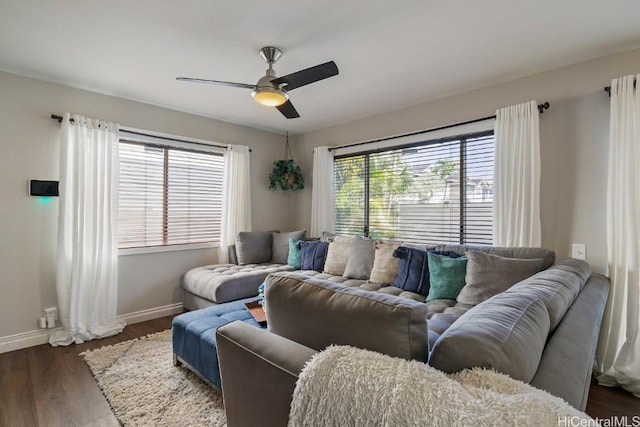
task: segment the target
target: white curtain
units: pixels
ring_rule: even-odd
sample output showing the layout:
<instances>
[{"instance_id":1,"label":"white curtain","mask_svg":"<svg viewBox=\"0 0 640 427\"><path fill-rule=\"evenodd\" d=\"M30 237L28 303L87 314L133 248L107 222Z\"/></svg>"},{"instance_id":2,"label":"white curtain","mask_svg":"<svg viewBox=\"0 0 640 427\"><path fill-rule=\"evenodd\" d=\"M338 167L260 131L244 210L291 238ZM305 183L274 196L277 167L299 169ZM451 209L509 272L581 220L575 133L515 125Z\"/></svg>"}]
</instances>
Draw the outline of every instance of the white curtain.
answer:
<instances>
[{"instance_id":1,"label":"white curtain","mask_svg":"<svg viewBox=\"0 0 640 427\"><path fill-rule=\"evenodd\" d=\"M310 235L316 237L320 237L323 231L334 232L335 230L334 193L334 157L328 146L320 146L313 149L313 166L312 197L311 216Z\"/></svg>"},{"instance_id":2,"label":"white curtain","mask_svg":"<svg viewBox=\"0 0 640 427\"><path fill-rule=\"evenodd\" d=\"M493 244L499 246L514 246L537 247L541 245L540 200L539 202L540 170L539 113L535 100L529 102L500 109L496 111L493 205Z\"/></svg>"},{"instance_id":3,"label":"white curtain","mask_svg":"<svg viewBox=\"0 0 640 427\"><path fill-rule=\"evenodd\" d=\"M73 115L74 124L70 123L71 116L68 112L63 118L62 125L60 169L60 190L57 261L57 289L59 316L64 329L56 332L49 339L52 346L72 344L114 335L121 332L125 326L125 322L116 320L117 308L117 271L118 263L117 240L118 192L118 124Z\"/></svg>"},{"instance_id":4,"label":"white curtain","mask_svg":"<svg viewBox=\"0 0 640 427\"><path fill-rule=\"evenodd\" d=\"M607 229L608 263L611 287L602 325L597 352L596 365L597 379L600 384L608 386L619 385L640 398L640 126L640 93L634 86L640 78L639 74L613 80L611 85L607 212Z\"/></svg>"},{"instance_id":5,"label":"white curtain","mask_svg":"<svg viewBox=\"0 0 640 427\"><path fill-rule=\"evenodd\" d=\"M241 231L251 231L252 220L251 215L250 166L250 154L248 146L238 145L230 145L224 154L223 198L222 207L222 226L220 240L220 246L219 263L229 263L228 250L229 246L234 244L237 233Z\"/></svg>"}]
</instances>

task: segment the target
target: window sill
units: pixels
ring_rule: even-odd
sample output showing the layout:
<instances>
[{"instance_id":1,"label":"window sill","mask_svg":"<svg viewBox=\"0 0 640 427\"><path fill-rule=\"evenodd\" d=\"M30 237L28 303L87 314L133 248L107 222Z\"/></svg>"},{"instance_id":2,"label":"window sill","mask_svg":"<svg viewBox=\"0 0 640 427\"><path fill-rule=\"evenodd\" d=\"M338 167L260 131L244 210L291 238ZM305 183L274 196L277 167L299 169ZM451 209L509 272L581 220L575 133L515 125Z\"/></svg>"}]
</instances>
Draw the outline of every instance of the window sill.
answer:
<instances>
[{"instance_id":1,"label":"window sill","mask_svg":"<svg viewBox=\"0 0 640 427\"><path fill-rule=\"evenodd\" d=\"M166 246L159 246L147 247L118 249L118 256L124 256L153 253L166 252L182 251L187 250L193 250L217 248L219 247L219 243L199 243L195 244L172 245Z\"/></svg>"}]
</instances>

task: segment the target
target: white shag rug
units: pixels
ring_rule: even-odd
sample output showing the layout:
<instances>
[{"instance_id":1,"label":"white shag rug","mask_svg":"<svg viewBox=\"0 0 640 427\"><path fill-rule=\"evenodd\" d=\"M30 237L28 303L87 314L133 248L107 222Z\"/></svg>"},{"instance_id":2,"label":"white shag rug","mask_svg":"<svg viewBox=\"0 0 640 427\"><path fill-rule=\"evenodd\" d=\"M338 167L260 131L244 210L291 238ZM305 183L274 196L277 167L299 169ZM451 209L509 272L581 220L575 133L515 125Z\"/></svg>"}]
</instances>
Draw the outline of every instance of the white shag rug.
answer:
<instances>
[{"instance_id":1,"label":"white shag rug","mask_svg":"<svg viewBox=\"0 0 640 427\"><path fill-rule=\"evenodd\" d=\"M289 426L512 426L537 426L579 425L581 419L590 420L588 416L567 404L564 400L497 372L478 368L449 375L416 361L410 361L347 346L332 346L313 357L304 368L296 385L290 415Z\"/></svg>"},{"instance_id":2,"label":"white shag rug","mask_svg":"<svg viewBox=\"0 0 640 427\"><path fill-rule=\"evenodd\" d=\"M171 331L167 330L140 338L85 352L81 354L90 368L119 422L125 427L134 426L226 426L226 421L222 399L218 393L185 367L173 367L171 339Z\"/></svg>"}]
</instances>

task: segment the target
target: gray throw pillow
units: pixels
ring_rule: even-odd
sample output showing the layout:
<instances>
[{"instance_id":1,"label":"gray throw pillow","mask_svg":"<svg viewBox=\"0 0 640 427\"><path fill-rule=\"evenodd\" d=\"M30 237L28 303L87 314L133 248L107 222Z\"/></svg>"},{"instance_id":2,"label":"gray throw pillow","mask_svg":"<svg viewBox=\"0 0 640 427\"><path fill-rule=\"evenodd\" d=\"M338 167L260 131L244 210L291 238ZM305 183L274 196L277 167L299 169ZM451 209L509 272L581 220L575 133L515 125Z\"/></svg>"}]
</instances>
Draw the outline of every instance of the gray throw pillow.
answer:
<instances>
[{"instance_id":1,"label":"gray throw pillow","mask_svg":"<svg viewBox=\"0 0 640 427\"><path fill-rule=\"evenodd\" d=\"M329 244L326 258L323 272L331 275L342 276L344 272L354 238L350 238L335 236L328 240Z\"/></svg>"},{"instance_id":2,"label":"gray throw pillow","mask_svg":"<svg viewBox=\"0 0 640 427\"><path fill-rule=\"evenodd\" d=\"M374 261L369 281L372 283L383 284L392 284L397 276L399 267L399 259L393 257L393 252L400 246L398 243L384 242L376 242L374 245L375 250Z\"/></svg>"},{"instance_id":3,"label":"gray throw pillow","mask_svg":"<svg viewBox=\"0 0 640 427\"><path fill-rule=\"evenodd\" d=\"M271 262L281 264L287 264L289 252L289 239L300 240L304 240L306 237L306 230L298 230L300 231L285 232L281 233L275 232L272 233L272 253Z\"/></svg>"},{"instance_id":4,"label":"gray throw pillow","mask_svg":"<svg viewBox=\"0 0 640 427\"><path fill-rule=\"evenodd\" d=\"M344 271L343 277L354 279L368 280L372 271L375 254L373 240L369 239L357 238L353 240L351 248Z\"/></svg>"},{"instance_id":5,"label":"gray throw pillow","mask_svg":"<svg viewBox=\"0 0 640 427\"><path fill-rule=\"evenodd\" d=\"M460 292L456 301L463 304L476 305L497 294L503 292L515 284L535 274L541 270L544 262L543 258L524 259L520 258L508 258L477 251L466 251L468 260L465 280L466 284Z\"/></svg>"},{"instance_id":6,"label":"gray throw pillow","mask_svg":"<svg viewBox=\"0 0 640 427\"><path fill-rule=\"evenodd\" d=\"M262 232L239 232L236 237L235 241L236 245L236 251L239 265L264 263L265 262L270 262L272 258L272 231L266 231Z\"/></svg>"}]
</instances>

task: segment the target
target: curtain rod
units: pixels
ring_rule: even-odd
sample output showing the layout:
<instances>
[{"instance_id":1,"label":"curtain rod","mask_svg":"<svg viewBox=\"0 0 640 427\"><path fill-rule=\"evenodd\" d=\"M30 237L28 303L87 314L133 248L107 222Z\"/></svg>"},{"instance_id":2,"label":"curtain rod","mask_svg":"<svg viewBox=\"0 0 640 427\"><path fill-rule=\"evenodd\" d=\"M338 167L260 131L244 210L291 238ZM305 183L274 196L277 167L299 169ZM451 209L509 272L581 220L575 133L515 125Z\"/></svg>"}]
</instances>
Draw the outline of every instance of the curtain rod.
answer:
<instances>
[{"instance_id":1,"label":"curtain rod","mask_svg":"<svg viewBox=\"0 0 640 427\"><path fill-rule=\"evenodd\" d=\"M494 115L456 123L433 128L386 137L365 141L332 147L329 148L328 151L333 151L337 149L346 148L391 140L427 133L438 131L451 128L475 123L496 118L496 115ZM537 106L540 114L550 107L549 102L545 102Z\"/></svg>"},{"instance_id":2,"label":"curtain rod","mask_svg":"<svg viewBox=\"0 0 640 427\"><path fill-rule=\"evenodd\" d=\"M611 86L605 86L604 89L604 91L608 93L609 97L611 96ZM636 87L637 79L636 81L634 78L634 90Z\"/></svg>"},{"instance_id":3,"label":"curtain rod","mask_svg":"<svg viewBox=\"0 0 640 427\"><path fill-rule=\"evenodd\" d=\"M137 135L144 136L159 138L171 141L189 143L189 144L205 146L210 147L225 148L229 147L225 145L214 144L210 144L202 143L191 141L175 138L153 135L145 133L129 130L125 128L122 130L128 133ZM57 120L60 124L64 118L62 116L51 114L51 119ZM70 118L70 122L73 123L75 122L73 118ZM250 148L248 152L253 152Z\"/></svg>"}]
</instances>

